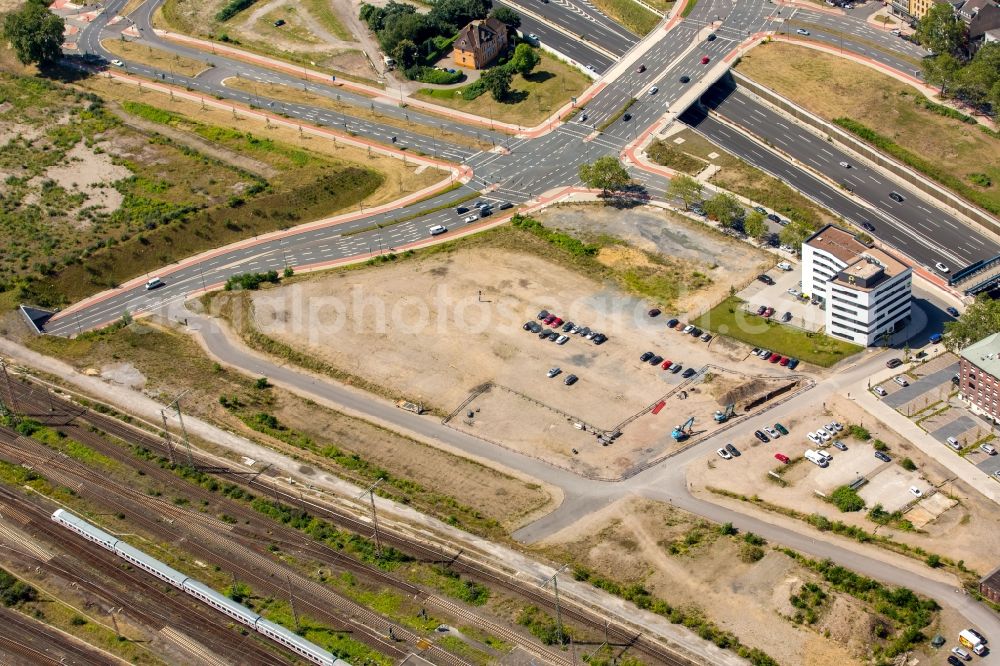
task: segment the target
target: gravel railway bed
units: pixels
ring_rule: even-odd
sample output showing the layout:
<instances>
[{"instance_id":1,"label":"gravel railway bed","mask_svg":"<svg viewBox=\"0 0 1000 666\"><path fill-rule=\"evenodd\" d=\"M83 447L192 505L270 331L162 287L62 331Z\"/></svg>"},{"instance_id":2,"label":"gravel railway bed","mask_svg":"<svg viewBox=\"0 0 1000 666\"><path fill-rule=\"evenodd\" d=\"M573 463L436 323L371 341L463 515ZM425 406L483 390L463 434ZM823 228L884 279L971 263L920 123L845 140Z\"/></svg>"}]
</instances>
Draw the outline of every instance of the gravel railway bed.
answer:
<instances>
[{"instance_id":1,"label":"gravel railway bed","mask_svg":"<svg viewBox=\"0 0 1000 666\"><path fill-rule=\"evenodd\" d=\"M167 446L162 438L113 417L53 396L49 390L26 382L12 382L17 408L27 416L56 427L75 439L82 431L92 435L80 421L131 444L147 448L164 457L168 455ZM423 542L383 525L380 532L382 542L422 561L434 563L446 563L452 571L509 592L551 613L555 612L554 597L536 586L524 583L473 560L459 557L460 552L448 553L443 549ZM628 649L641 655L649 662L669 666L694 666L695 662L655 640L614 622L606 624L607 618L589 607L570 603L564 598L559 606L562 617L601 633L606 632L612 646ZM203 456L197 451L191 451L195 464L206 471L261 494L275 497L285 504L305 510L343 529L359 534L368 534L371 530L371 524L346 511L315 503L288 492L271 483L263 483L260 476L253 484L243 475L218 467L216 461ZM339 566L361 565L367 575L377 575L386 583L397 587L402 581L351 558L340 556L354 563L338 562ZM531 651L548 653L539 656L560 666L569 666L570 660L557 653L532 646ZM129 456L128 463L134 466L137 459L118 447L104 442L101 452L111 456L114 449L118 449L115 459L124 460L123 455ZM174 453L181 457L187 454L179 450ZM523 646L524 638L515 641Z\"/></svg>"},{"instance_id":2,"label":"gravel railway bed","mask_svg":"<svg viewBox=\"0 0 1000 666\"><path fill-rule=\"evenodd\" d=\"M281 665L292 663L292 659L284 659L253 637L240 635L230 628L230 622L222 615L195 601L165 592L163 586L148 574L127 569L116 555L71 534L51 520L51 507L39 505L43 497L25 495L0 485L0 504L14 508L16 516L21 518L24 530L63 553L46 562L35 560L36 567L50 575L63 579L90 597L102 600L107 608L121 608L121 612L154 633L168 627L196 641L218 656L239 655L239 664Z\"/></svg>"},{"instance_id":3,"label":"gravel railway bed","mask_svg":"<svg viewBox=\"0 0 1000 666\"><path fill-rule=\"evenodd\" d=\"M0 654L3 654L3 664L10 666L49 664L72 664L76 666L108 666L108 655L69 638L45 624L22 615L16 611L0 606Z\"/></svg>"}]
</instances>

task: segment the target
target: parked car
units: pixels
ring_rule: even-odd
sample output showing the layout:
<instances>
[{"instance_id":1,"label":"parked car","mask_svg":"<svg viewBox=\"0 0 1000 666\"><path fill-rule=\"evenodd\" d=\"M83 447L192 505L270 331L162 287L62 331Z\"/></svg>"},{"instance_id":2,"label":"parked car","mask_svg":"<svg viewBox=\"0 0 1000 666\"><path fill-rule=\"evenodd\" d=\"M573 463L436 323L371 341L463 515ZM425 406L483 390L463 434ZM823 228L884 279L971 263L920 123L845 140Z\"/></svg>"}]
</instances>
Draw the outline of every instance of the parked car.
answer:
<instances>
[{"instance_id":1,"label":"parked car","mask_svg":"<svg viewBox=\"0 0 1000 666\"><path fill-rule=\"evenodd\" d=\"M777 430L770 426L765 426L763 429L766 433L771 439L776 439L780 437L780 433Z\"/></svg>"},{"instance_id":2,"label":"parked car","mask_svg":"<svg viewBox=\"0 0 1000 666\"><path fill-rule=\"evenodd\" d=\"M957 451L961 450L962 446L957 438L953 436L949 436L946 440L947 445Z\"/></svg>"},{"instance_id":3,"label":"parked car","mask_svg":"<svg viewBox=\"0 0 1000 666\"><path fill-rule=\"evenodd\" d=\"M923 493L922 492L919 488L915 486L911 486L908 491L917 498L918 498L922 497Z\"/></svg>"},{"instance_id":4,"label":"parked car","mask_svg":"<svg viewBox=\"0 0 1000 666\"><path fill-rule=\"evenodd\" d=\"M959 658L954 655L949 655L947 659L947 663L951 666L963 666L962 662Z\"/></svg>"},{"instance_id":5,"label":"parked car","mask_svg":"<svg viewBox=\"0 0 1000 666\"><path fill-rule=\"evenodd\" d=\"M548 336L550 341L555 342L557 341L560 336L560 334L556 331L551 331Z\"/></svg>"},{"instance_id":6,"label":"parked car","mask_svg":"<svg viewBox=\"0 0 1000 666\"><path fill-rule=\"evenodd\" d=\"M765 361L769 359L774 355L771 351L767 350L763 350L760 354L759 356Z\"/></svg>"},{"instance_id":7,"label":"parked car","mask_svg":"<svg viewBox=\"0 0 1000 666\"><path fill-rule=\"evenodd\" d=\"M902 387L907 387L909 384L907 379L901 375L893 377L893 381Z\"/></svg>"},{"instance_id":8,"label":"parked car","mask_svg":"<svg viewBox=\"0 0 1000 666\"><path fill-rule=\"evenodd\" d=\"M717 449L717 454L724 459L728 460L732 459L732 455L724 448Z\"/></svg>"},{"instance_id":9,"label":"parked car","mask_svg":"<svg viewBox=\"0 0 1000 666\"><path fill-rule=\"evenodd\" d=\"M758 280L768 285L773 285L775 281L771 277L765 274L761 274L757 276L757 280Z\"/></svg>"},{"instance_id":10,"label":"parked car","mask_svg":"<svg viewBox=\"0 0 1000 666\"><path fill-rule=\"evenodd\" d=\"M679 78L679 82L683 84L690 82L690 77L686 75L684 75Z\"/></svg>"},{"instance_id":11,"label":"parked car","mask_svg":"<svg viewBox=\"0 0 1000 666\"><path fill-rule=\"evenodd\" d=\"M770 213L766 215L767 219L779 224L781 224L782 220L777 214L773 213Z\"/></svg>"},{"instance_id":12,"label":"parked car","mask_svg":"<svg viewBox=\"0 0 1000 666\"><path fill-rule=\"evenodd\" d=\"M789 432L785 426L779 422L774 423L774 428L779 431L782 435L787 435L790 433Z\"/></svg>"},{"instance_id":13,"label":"parked car","mask_svg":"<svg viewBox=\"0 0 1000 666\"><path fill-rule=\"evenodd\" d=\"M821 427L816 430L816 434L825 442L831 440L831 434L824 428Z\"/></svg>"},{"instance_id":14,"label":"parked car","mask_svg":"<svg viewBox=\"0 0 1000 666\"><path fill-rule=\"evenodd\" d=\"M592 340L595 345L600 345L607 341L608 337L601 333L599 333L594 336Z\"/></svg>"},{"instance_id":15,"label":"parked car","mask_svg":"<svg viewBox=\"0 0 1000 666\"><path fill-rule=\"evenodd\" d=\"M552 325L557 327L562 325L564 321L563 319L557 316L556 316L553 322L552 321Z\"/></svg>"},{"instance_id":16,"label":"parked car","mask_svg":"<svg viewBox=\"0 0 1000 666\"><path fill-rule=\"evenodd\" d=\"M780 361L782 357L778 354L774 354L769 358L769 362L772 364L776 364Z\"/></svg>"},{"instance_id":17,"label":"parked car","mask_svg":"<svg viewBox=\"0 0 1000 666\"><path fill-rule=\"evenodd\" d=\"M678 321L676 318L671 318L673 319L668 320L666 324L667 328L673 328L677 325Z\"/></svg>"},{"instance_id":18,"label":"parked car","mask_svg":"<svg viewBox=\"0 0 1000 666\"><path fill-rule=\"evenodd\" d=\"M760 430L755 430L754 435L757 439L763 443L766 443L770 441L768 437L764 432Z\"/></svg>"},{"instance_id":19,"label":"parked car","mask_svg":"<svg viewBox=\"0 0 1000 666\"><path fill-rule=\"evenodd\" d=\"M567 333L571 332L575 325L572 321L568 321L562 326L562 330Z\"/></svg>"},{"instance_id":20,"label":"parked car","mask_svg":"<svg viewBox=\"0 0 1000 666\"><path fill-rule=\"evenodd\" d=\"M509 209L513 207L513 204L510 202L501 202L498 207L499 210L505 210Z\"/></svg>"},{"instance_id":21,"label":"parked car","mask_svg":"<svg viewBox=\"0 0 1000 666\"><path fill-rule=\"evenodd\" d=\"M888 455L881 451L875 451L874 455L878 459L885 463L891 462L891 458Z\"/></svg>"},{"instance_id":22,"label":"parked car","mask_svg":"<svg viewBox=\"0 0 1000 666\"><path fill-rule=\"evenodd\" d=\"M792 370L796 368L800 361L797 358L791 357L789 361L787 366L789 370Z\"/></svg>"},{"instance_id":23,"label":"parked car","mask_svg":"<svg viewBox=\"0 0 1000 666\"><path fill-rule=\"evenodd\" d=\"M680 373L683 368L682 364L678 363L677 363L673 365L672 365L669 371L673 374L675 374Z\"/></svg>"},{"instance_id":24,"label":"parked car","mask_svg":"<svg viewBox=\"0 0 1000 666\"><path fill-rule=\"evenodd\" d=\"M713 336L709 333L705 333L700 336L700 340L707 343L711 340Z\"/></svg>"},{"instance_id":25,"label":"parked car","mask_svg":"<svg viewBox=\"0 0 1000 666\"><path fill-rule=\"evenodd\" d=\"M902 365L902 360L898 358L893 358L886 362L886 368L893 369Z\"/></svg>"},{"instance_id":26,"label":"parked car","mask_svg":"<svg viewBox=\"0 0 1000 666\"><path fill-rule=\"evenodd\" d=\"M646 71L646 67L644 64L640 64L635 71L637 72L635 73L642 73Z\"/></svg>"},{"instance_id":27,"label":"parked car","mask_svg":"<svg viewBox=\"0 0 1000 666\"><path fill-rule=\"evenodd\" d=\"M710 42L715 40L716 38L716 34L714 33L709 33L706 38L706 40Z\"/></svg>"},{"instance_id":28,"label":"parked car","mask_svg":"<svg viewBox=\"0 0 1000 666\"><path fill-rule=\"evenodd\" d=\"M685 334L690 334L692 330L693 331L695 327L693 325L689 324L683 328L682 332Z\"/></svg>"},{"instance_id":29,"label":"parked car","mask_svg":"<svg viewBox=\"0 0 1000 666\"><path fill-rule=\"evenodd\" d=\"M561 373L561 368L557 367L554 367L549 369L547 373L547 377L549 378L553 378Z\"/></svg>"},{"instance_id":30,"label":"parked car","mask_svg":"<svg viewBox=\"0 0 1000 666\"><path fill-rule=\"evenodd\" d=\"M701 58L701 64L708 64L710 61L710 57L704 54Z\"/></svg>"},{"instance_id":31,"label":"parked car","mask_svg":"<svg viewBox=\"0 0 1000 666\"><path fill-rule=\"evenodd\" d=\"M780 361L779 360L779 365L783 367L787 367L790 360L788 357L782 357Z\"/></svg>"},{"instance_id":32,"label":"parked car","mask_svg":"<svg viewBox=\"0 0 1000 666\"><path fill-rule=\"evenodd\" d=\"M692 377L696 372L696 370L692 368L688 368L683 372L682 377L686 379Z\"/></svg>"},{"instance_id":33,"label":"parked car","mask_svg":"<svg viewBox=\"0 0 1000 666\"><path fill-rule=\"evenodd\" d=\"M788 261L784 261L777 264L776 267L781 270L787 272L793 270L792 266Z\"/></svg>"},{"instance_id":34,"label":"parked car","mask_svg":"<svg viewBox=\"0 0 1000 666\"><path fill-rule=\"evenodd\" d=\"M950 315L956 318L960 316L960 314L958 310L954 307L946 307L946 312Z\"/></svg>"},{"instance_id":35,"label":"parked car","mask_svg":"<svg viewBox=\"0 0 1000 666\"><path fill-rule=\"evenodd\" d=\"M536 317L539 320L543 320L549 317L550 313L546 310L542 309L544 310L540 310Z\"/></svg>"},{"instance_id":36,"label":"parked car","mask_svg":"<svg viewBox=\"0 0 1000 666\"><path fill-rule=\"evenodd\" d=\"M769 318L773 315L775 311L773 307L769 306L764 310L763 317L768 318Z\"/></svg>"},{"instance_id":37,"label":"parked car","mask_svg":"<svg viewBox=\"0 0 1000 666\"><path fill-rule=\"evenodd\" d=\"M872 388L872 390L878 395L883 397L887 395L886 391L882 386L878 385Z\"/></svg>"},{"instance_id":38,"label":"parked car","mask_svg":"<svg viewBox=\"0 0 1000 666\"><path fill-rule=\"evenodd\" d=\"M727 443L724 448L734 457L739 457L741 454L739 450L731 443Z\"/></svg>"},{"instance_id":39,"label":"parked car","mask_svg":"<svg viewBox=\"0 0 1000 666\"><path fill-rule=\"evenodd\" d=\"M836 432L841 432L843 429L843 425L838 422L835 421L831 423L831 424Z\"/></svg>"},{"instance_id":40,"label":"parked car","mask_svg":"<svg viewBox=\"0 0 1000 666\"><path fill-rule=\"evenodd\" d=\"M660 315L662 311L658 308L652 308L647 313L649 317L654 318Z\"/></svg>"},{"instance_id":41,"label":"parked car","mask_svg":"<svg viewBox=\"0 0 1000 666\"><path fill-rule=\"evenodd\" d=\"M832 445L839 450L843 451L847 451L848 447L840 440L835 440Z\"/></svg>"},{"instance_id":42,"label":"parked car","mask_svg":"<svg viewBox=\"0 0 1000 666\"><path fill-rule=\"evenodd\" d=\"M654 355L648 362L650 365L655 366L659 365L664 360L662 356L658 355Z\"/></svg>"},{"instance_id":43,"label":"parked car","mask_svg":"<svg viewBox=\"0 0 1000 666\"><path fill-rule=\"evenodd\" d=\"M539 340L540 339L544 340L548 338L549 334L551 331L551 329L545 329L538 333Z\"/></svg>"},{"instance_id":44,"label":"parked car","mask_svg":"<svg viewBox=\"0 0 1000 666\"><path fill-rule=\"evenodd\" d=\"M814 432L809 432L807 435L807 439L814 444L820 445L822 441L819 435Z\"/></svg>"},{"instance_id":45,"label":"parked car","mask_svg":"<svg viewBox=\"0 0 1000 666\"><path fill-rule=\"evenodd\" d=\"M560 335L556 340L556 344L562 345L566 343L569 339L570 338L566 335Z\"/></svg>"},{"instance_id":46,"label":"parked car","mask_svg":"<svg viewBox=\"0 0 1000 666\"><path fill-rule=\"evenodd\" d=\"M782 453L774 453L774 458L785 464L789 464L790 460L788 456Z\"/></svg>"},{"instance_id":47,"label":"parked car","mask_svg":"<svg viewBox=\"0 0 1000 666\"><path fill-rule=\"evenodd\" d=\"M789 322L792 318L792 316L791 312L787 311L782 315L781 319L781 323L785 323Z\"/></svg>"},{"instance_id":48,"label":"parked car","mask_svg":"<svg viewBox=\"0 0 1000 666\"><path fill-rule=\"evenodd\" d=\"M956 646L951 649L952 654L956 656L965 661L969 661L973 658L967 651L960 647Z\"/></svg>"},{"instance_id":49,"label":"parked car","mask_svg":"<svg viewBox=\"0 0 1000 666\"><path fill-rule=\"evenodd\" d=\"M654 354L653 352L648 351L643 353L640 357L640 361L643 362L647 362L650 360L649 359L653 358Z\"/></svg>"},{"instance_id":50,"label":"parked car","mask_svg":"<svg viewBox=\"0 0 1000 666\"><path fill-rule=\"evenodd\" d=\"M691 336L696 338L701 336L703 332L700 328L694 327L689 333Z\"/></svg>"},{"instance_id":51,"label":"parked car","mask_svg":"<svg viewBox=\"0 0 1000 666\"><path fill-rule=\"evenodd\" d=\"M768 306L762 305L758 307L757 311L757 315L762 316L766 310Z\"/></svg>"},{"instance_id":52,"label":"parked car","mask_svg":"<svg viewBox=\"0 0 1000 666\"><path fill-rule=\"evenodd\" d=\"M564 380L564 384L568 386L575 384L578 380L577 376L573 374L569 374Z\"/></svg>"},{"instance_id":53,"label":"parked car","mask_svg":"<svg viewBox=\"0 0 1000 666\"><path fill-rule=\"evenodd\" d=\"M672 361L668 360L663 361L663 362L661 366L663 370L667 370L671 367L672 363Z\"/></svg>"},{"instance_id":54,"label":"parked car","mask_svg":"<svg viewBox=\"0 0 1000 666\"><path fill-rule=\"evenodd\" d=\"M578 331L575 331L576 334L586 337L587 335L591 333L591 329L588 328L590 327L583 326L585 327L581 327Z\"/></svg>"},{"instance_id":55,"label":"parked car","mask_svg":"<svg viewBox=\"0 0 1000 666\"><path fill-rule=\"evenodd\" d=\"M990 456L997 455L997 450L993 445L988 443L980 444L980 450Z\"/></svg>"}]
</instances>

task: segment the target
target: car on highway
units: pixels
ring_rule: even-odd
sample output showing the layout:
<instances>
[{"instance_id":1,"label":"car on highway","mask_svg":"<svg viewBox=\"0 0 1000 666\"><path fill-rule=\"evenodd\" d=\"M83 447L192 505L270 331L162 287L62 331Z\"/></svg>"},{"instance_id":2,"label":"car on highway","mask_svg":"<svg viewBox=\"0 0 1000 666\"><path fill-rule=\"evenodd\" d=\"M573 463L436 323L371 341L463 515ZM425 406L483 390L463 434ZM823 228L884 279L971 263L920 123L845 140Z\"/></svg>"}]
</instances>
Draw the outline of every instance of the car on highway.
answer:
<instances>
[{"instance_id":1,"label":"car on highway","mask_svg":"<svg viewBox=\"0 0 1000 666\"><path fill-rule=\"evenodd\" d=\"M950 271L949 267L945 264L941 262L935 262L935 268L939 271L943 273L949 273Z\"/></svg>"},{"instance_id":2,"label":"car on highway","mask_svg":"<svg viewBox=\"0 0 1000 666\"><path fill-rule=\"evenodd\" d=\"M881 451L875 451L874 456L881 461L886 463L891 462L891 458L888 455Z\"/></svg>"},{"instance_id":3,"label":"car on highway","mask_svg":"<svg viewBox=\"0 0 1000 666\"><path fill-rule=\"evenodd\" d=\"M113 59L112 61L111 59L111 64L118 67L124 67L124 64L122 60L118 59Z\"/></svg>"},{"instance_id":4,"label":"car on highway","mask_svg":"<svg viewBox=\"0 0 1000 666\"><path fill-rule=\"evenodd\" d=\"M902 364L902 360L898 358L893 358L886 362L886 367L890 369L894 369Z\"/></svg>"},{"instance_id":5,"label":"car on highway","mask_svg":"<svg viewBox=\"0 0 1000 666\"><path fill-rule=\"evenodd\" d=\"M701 64L708 64L710 61L710 57L704 54L701 58Z\"/></svg>"},{"instance_id":6,"label":"car on highway","mask_svg":"<svg viewBox=\"0 0 1000 666\"><path fill-rule=\"evenodd\" d=\"M679 82L683 84L689 83L690 81L690 77L686 75L684 75L679 78Z\"/></svg>"},{"instance_id":7,"label":"car on highway","mask_svg":"<svg viewBox=\"0 0 1000 666\"><path fill-rule=\"evenodd\" d=\"M570 386L574 384L578 381L578 377L574 374L569 374L564 380L564 385Z\"/></svg>"},{"instance_id":8,"label":"car on highway","mask_svg":"<svg viewBox=\"0 0 1000 666\"><path fill-rule=\"evenodd\" d=\"M474 215L469 215L464 218L463 221L467 224L475 222L479 219L478 216Z\"/></svg>"},{"instance_id":9,"label":"car on highway","mask_svg":"<svg viewBox=\"0 0 1000 666\"><path fill-rule=\"evenodd\" d=\"M768 443L770 440L766 434L761 430L755 430L754 435L757 439L763 443Z\"/></svg>"},{"instance_id":10,"label":"car on highway","mask_svg":"<svg viewBox=\"0 0 1000 666\"><path fill-rule=\"evenodd\" d=\"M809 31L805 29L800 28L796 30L797 34L807 36L811 35Z\"/></svg>"},{"instance_id":11,"label":"car on highway","mask_svg":"<svg viewBox=\"0 0 1000 666\"><path fill-rule=\"evenodd\" d=\"M732 459L732 455L724 448L717 449L717 454L724 459L728 460Z\"/></svg>"},{"instance_id":12,"label":"car on highway","mask_svg":"<svg viewBox=\"0 0 1000 666\"><path fill-rule=\"evenodd\" d=\"M779 422L774 423L774 428L779 431L782 435L787 435L790 433L789 432L785 426Z\"/></svg>"},{"instance_id":13,"label":"car on highway","mask_svg":"<svg viewBox=\"0 0 1000 666\"><path fill-rule=\"evenodd\" d=\"M734 457L739 457L741 454L739 450L731 443L727 443L724 448Z\"/></svg>"},{"instance_id":14,"label":"car on highway","mask_svg":"<svg viewBox=\"0 0 1000 666\"><path fill-rule=\"evenodd\" d=\"M153 290L158 288L164 286L165 283L158 277L154 277L147 280L145 284L145 290Z\"/></svg>"},{"instance_id":15,"label":"car on highway","mask_svg":"<svg viewBox=\"0 0 1000 666\"><path fill-rule=\"evenodd\" d=\"M431 236L439 235L447 232L447 228L442 225L434 225L429 228L429 232Z\"/></svg>"},{"instance_id":16,"label":"car on highway","mask_svg":"<svg viewBox=\"0 0 1000 666\"><path fill-rule=\"evenodd\" d=\"M595 68L592 65L588 64L587 66L586 64L586 69L591 70L589 71L594 71L596 72Z\"/></svg>"},{"instance_id":17,"label":"car on highway","mask_svg":"<svg viewBox=\"0 0 1000 666\"><path fill-rule=\"evenodd\" d=\"M904 197L898 193L894 191L889 192L889 197L893 200L900 203L904 201Z\"/></svg>"},{"instance_id":18,"label":"car on highway","mask_svg":"<svg viewBox=\"0 0 1000 666\"><path fill-rule=\"evenodd\" d=\"M959 311L954 307L946 307L946 312L953 317L959 317L960 315Z\"/></svg>"},{"instance_id":19,"label":"car on highway","mask_svg":"<svg viewBox=\"0 0 1000 666\"><path fill-rule=\"evenodd\" d=\"M655 95L658 91L658 87L657 86L653 86L649 89L648 93L651 95Z\"/></svg>"},{"instance_id":20,"label":"car on highway","mask_svg":"<svg viewBox=\"0 0 1000 666\"><path fill-rule=\"evenodd\" d=\"M851 164L845 161L841 161L840 163L839 161L839 165L844 168L851 168Z\"/></svg>"},{"instance_id":21,"label":"car on highway","mask_svg":"<svg viewBox=\"0 0 1000 666\"><path fill-rule=\"evenodd\" d=\"M862 228L870 232L874 232L876 228L873 224L867 221L863 221L861 224Z\"/></svg>"},{"instance_id":22,"label":"car on highway","mask_svg":"<svg viewBox=\"0 0 1000 666\"><path fill-rule=\"evenodd\" d=\"M647 313L649 317L654 318L660 315L662 311L658 308L652 308Z\"/></svg>"},{"instance_id":23,"label":"car on highway","mask_svg":"<svg viewBox=\"0 0 1000 666\"><path fill-rule=\"evenodd\" d=\"M552 378L562 373L561 368L557 367L553 367L548 370L547 375L548 378Z\"/></svg>"},{"instance_id":24,"label":"car on highway","mask_svg":"<svg viewBox=\"0 0 1000 666\"><path fill-rule=\"evenodd\" d=\"M635 71L637 72L635 73L642 73L646 71L646 67L644 64L640 64Z\"/></svg>"},{"instance_id":25,"label":"car on highway","mask_svg":"<svg viewBox=\"0 0 1000 666\"><path fill-rule=\"evenodd\" d=\"M654 357L654 353L650 351L648 351L643 353L640 357L640 362L647 362L652 358Z\"/></svg>"},{"instance_id":26,"label":"car on highway","mask_svg":"<svg viewBox=\"0 0 1000 666\"><path fill-rule=\"evenodd\" d=\"M775 453L774 458L781 462L785 464L789 464L790 460L788 456L782 453Z\"/></svg>"}]
</instances>

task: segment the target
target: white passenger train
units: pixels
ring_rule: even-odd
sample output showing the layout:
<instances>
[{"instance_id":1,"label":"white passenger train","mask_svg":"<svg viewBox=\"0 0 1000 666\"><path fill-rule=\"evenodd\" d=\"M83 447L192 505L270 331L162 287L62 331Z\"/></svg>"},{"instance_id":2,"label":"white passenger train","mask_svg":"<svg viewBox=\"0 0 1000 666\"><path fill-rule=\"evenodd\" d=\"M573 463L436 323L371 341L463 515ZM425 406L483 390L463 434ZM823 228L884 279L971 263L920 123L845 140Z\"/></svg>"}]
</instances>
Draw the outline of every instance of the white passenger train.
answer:
<instances>
[{"instance_id":1,"label":"white passenger train","mask_svg":"<svg viewBox=\"0 0 1000 666\"><path fill-rule=\"evenodd\" d=\"M59 508L52 515L53 520L83 537L113 552L130 563L178 588L202 602L220 611L309 660L322 666L351 666L348 662L337 658L329 652L297 635L293 632L264 618L259 614L219 593L200 582L170 567L69 512Z\"/></svg>"}]
</instances>

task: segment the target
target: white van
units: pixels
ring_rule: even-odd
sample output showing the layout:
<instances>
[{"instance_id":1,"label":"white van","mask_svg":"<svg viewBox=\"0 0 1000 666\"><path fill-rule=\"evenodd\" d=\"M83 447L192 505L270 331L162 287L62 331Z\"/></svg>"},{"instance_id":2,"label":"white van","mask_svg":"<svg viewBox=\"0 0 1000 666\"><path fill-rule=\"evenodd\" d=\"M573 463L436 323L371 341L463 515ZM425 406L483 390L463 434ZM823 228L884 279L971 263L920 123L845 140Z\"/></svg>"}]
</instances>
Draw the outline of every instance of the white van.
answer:
<instances>
[{"instance_id":1,"label":"white van","mask_svg":"<svg viewBox=\"0 0 1000 666\"><path fill-rule=\"evenodd\" d=\"M947 438L947 445L953 449L957 451L961 450L962 447L956 437L951 436Z\"/></svg>"},{"instance_id":2,"label":"white van","mask_svg":"<svg viewBox=\"0 0 1000 666\"><path fill-rule=\"evenodd\" d=\"M807 449L804 454L804 457L811 462L822 468L828 467L828 463L826 458L811 449Z\"/></svg>"},{"instance_id":3,"label":"white van","mask_svg":"<svg viewBox=\"0 0 1000 666\"><path fill-rule=\"evenodd\" d=\"M164 285L164 282L158 277L149 278L145 284L145 290L151 290L155 289Z\"/></svg>"}]
</instances>

